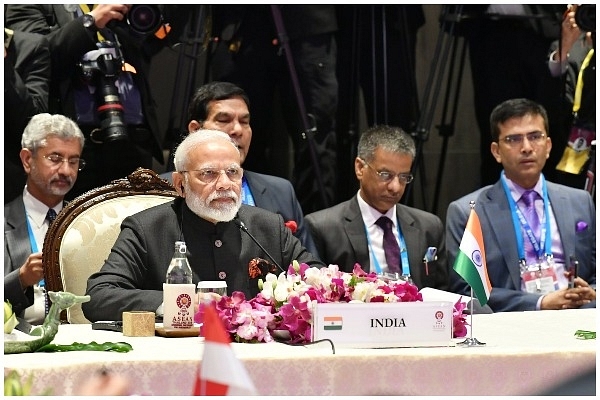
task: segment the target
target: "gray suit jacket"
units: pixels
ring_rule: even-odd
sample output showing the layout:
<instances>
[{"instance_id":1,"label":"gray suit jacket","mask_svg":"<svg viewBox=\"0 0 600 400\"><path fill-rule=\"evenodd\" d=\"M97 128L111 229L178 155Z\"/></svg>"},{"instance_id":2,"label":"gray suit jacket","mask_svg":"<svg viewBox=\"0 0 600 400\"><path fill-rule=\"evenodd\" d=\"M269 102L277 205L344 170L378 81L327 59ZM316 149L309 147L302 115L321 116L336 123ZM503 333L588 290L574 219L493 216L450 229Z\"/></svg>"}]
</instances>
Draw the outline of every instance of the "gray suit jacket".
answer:
<instances>
[{"instance_id":1,"label":"gray suit jacket","mask_svg":"<svg viewBox=\"0 0 600 400\"><path fill-rule=\"evenodd\" d=\"M244 176L247 181L257 206L278 214L281 214L285 222L294 220L297 224L297 230L294 234L308 251L315 256L319 257L315 244L304 221L304 215L292 185L290 181L280 177L244 170ZM160 173L160 177L167 180L172 183L172 172Z\"/></svg>"},{"instance_id":2,"label":"gray suit jacket","mask_svg":"<svg viewBox=\"0 0 600 400\"><path fill-rule=\"evenodd\" d=\"M258 293L257 280L249 278L248 265L251 260L258 257L270 261L270 257L244 232L233 222L213 224L196 216L180 198L168 203L151 208L126 218L121 225L121 232L101 270L89 277L86 293L91 296L91 301L82 305L83 313L90 321L105 320L122 320L122 311L155 311L163 301L162 287L170 261L174 252L174 242L183 238L187 245L187 258L193 272L193 283L205 280L226 280L229 296L235 291L242 291L248 300ZM281 216L258 207L242 205L238 213L239 218L246 226L248 230L285 271L294 260L318 267L324 267L323 263L309 253L284 225Z\"/></svg>"},{"instance_id":3,"label":"gray suit jacket","mask_svg":"<svg viewBox=\"0 0 600 400\"><path fill-rule=\"evenodd\" d=\"M17 315L22 316L22 312L27 308L33 304L33 288L29 287L23 292L19 279L19 269L31 253L31 247L26 220L26 214L22 194L14 200L4 205L4 240L5 244L4 259L5 268L4 279L4 297L10 301L14 311Z\"/></svg>"},{"instance_id":4,"label":"gray suit jacket","mask_svg":"<svg viewBox=\"0 0 600 400\"><path fill-rule=\"evenodd\" d=\"M525 293L521 289L521 283L518 254L510 208L500 180L496 184L487 186L450 203L447 213L446 236L449 263L451 270L451 289L455 292L470 295L470 290L464 280L452 269L470 212L469 201L475 201L475 210L480 220L484 241L487 269L492 288L488 304L494 311L518 311L535 310L537 301L541 295ZM595 208L589 193L583 190L547 182L548 196L560 234L565 257L575 255L579 261L579 276L595 286L596 276L595 251L596 247L595 220ZM580 220L588 224L587 229L576 233L576 225Z\"/></svg>"},{"instance_id":5,"label":"gray suit jacket","mask_svg":"<svg viewBox=\"0 0 600 400\"><path fill-rule=\"evenodd\" d=\"M351 199L329 208L306 215L306 221L321 258L325 263L338 265L341 271L351 272L355 263L359 263L364 270L368 272L370 268L369 252L365 228L356 195ZM443 290L448 290L448 266L446 260L446 255L443 224L437 216L421 210L403 205L397 203L396 208L397 215L406 244L409 260L411 277L418 288L431 287ZM426 274L423 262L423 257L430 246L437 247L438 260L428 264L429 274Z\"/></svg>"}]
</instances>

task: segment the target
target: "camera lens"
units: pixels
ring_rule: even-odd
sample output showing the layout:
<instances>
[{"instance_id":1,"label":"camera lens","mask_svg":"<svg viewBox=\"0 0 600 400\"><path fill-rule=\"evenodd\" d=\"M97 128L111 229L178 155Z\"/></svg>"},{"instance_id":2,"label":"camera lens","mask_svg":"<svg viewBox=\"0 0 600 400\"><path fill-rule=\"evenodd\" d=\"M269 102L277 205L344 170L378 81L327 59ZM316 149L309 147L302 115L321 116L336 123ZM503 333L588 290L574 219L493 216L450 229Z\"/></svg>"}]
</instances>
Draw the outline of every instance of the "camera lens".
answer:
<instances>
[{"instance_id":1,"label":"camera lens","mask_svg":"<svg viewBox=\"0 0 600 400\"><path fill-rule=\"evenodd\" d=\"M120 101L117 87L115 85L115 79L105 78L100 78L101 83L98 88L102 97L100 104L97 109L100 120L100 128L101 138L95 137L96 140L103 142L108 142L128 140L127 128L124 122L124 108Z\"/></svg>"},{"instance_id":2,"label":"camera lens","mask_svg":"<svg viewBox=\"0 0 600 400\"><path fill-rule=\"evenodd\" d=\"M145 35L148 34L152 34L157 31L161 24L162 20L161 12L159 7L155 5L132 5L128 13L128 21L131 30L139 34Z\"/></svg>"},{"instance_id":3,"label":"camera lens","mask_svg":"<svg viewBox=\"0 0 600 400\"><path fill-rule=\"evenodd\" d=\"M575 14L575 20L581 31L586 32L595 32L596 22L596 17L595 13L596 9L596 5L592 4L582 4L577 7Z\"/></svg>"}]
</instances>

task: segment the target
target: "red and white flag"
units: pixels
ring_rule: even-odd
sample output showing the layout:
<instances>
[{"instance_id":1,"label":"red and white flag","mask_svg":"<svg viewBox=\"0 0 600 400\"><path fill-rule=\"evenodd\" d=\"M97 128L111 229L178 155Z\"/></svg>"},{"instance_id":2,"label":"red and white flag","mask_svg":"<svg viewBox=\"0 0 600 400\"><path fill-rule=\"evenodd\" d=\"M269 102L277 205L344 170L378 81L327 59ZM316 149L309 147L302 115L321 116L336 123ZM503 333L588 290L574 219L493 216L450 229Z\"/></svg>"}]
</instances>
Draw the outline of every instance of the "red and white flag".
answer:
<instances>
[{"instance_id":1,"label":"red and white flag","mask_svg":"<svg viewBox=\"0 0 600 400\"><path fill-rule=\"evenodd\" d=\"M237 358L230 345L230 339L213 305L205 305L203 332L205 337L203 358L197 373L193 394L203 396L239 396L258 395L255 387L245 367Z\"/></svg>"}]
</instances>

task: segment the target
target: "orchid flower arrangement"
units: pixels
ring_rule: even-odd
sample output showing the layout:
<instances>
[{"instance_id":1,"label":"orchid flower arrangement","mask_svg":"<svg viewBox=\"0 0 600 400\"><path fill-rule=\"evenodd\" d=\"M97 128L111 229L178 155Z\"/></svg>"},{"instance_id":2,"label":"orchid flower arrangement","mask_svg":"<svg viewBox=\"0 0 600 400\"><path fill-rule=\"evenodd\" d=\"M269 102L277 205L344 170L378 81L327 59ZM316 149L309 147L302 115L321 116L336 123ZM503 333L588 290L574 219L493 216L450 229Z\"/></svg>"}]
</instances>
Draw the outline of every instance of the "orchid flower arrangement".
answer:
<instances>
[{"instance_id":1,"label":"orchid flower arrangement","mask_svg":"<svg viewBox=\"0 0 600 400\"><path fill-rule=\"evenodd\" d=\"M276 275L272 273L266 274L265 281L259 280L261 291L254 299L246 300L243 292L235 292L230 296L222 296L216 303L216 309L233 341L252 343L275 341L273 336L284 331L287 343L307 343L311 341L311 323L312 311L316 303L339 302L407 302L422 301L422 296L414 284L404 281L384 281L374 273L366 273L359 264L355 265L352 273L341 272L336 264L323 268L316 268L294 262L289 267L287 272ZM459 300L455 305L453 313L454 337L465 337L467 320L462 313L467 304ZM202 309L195 316L195 322L202 322Z\"/></svg>"}]
</instances>

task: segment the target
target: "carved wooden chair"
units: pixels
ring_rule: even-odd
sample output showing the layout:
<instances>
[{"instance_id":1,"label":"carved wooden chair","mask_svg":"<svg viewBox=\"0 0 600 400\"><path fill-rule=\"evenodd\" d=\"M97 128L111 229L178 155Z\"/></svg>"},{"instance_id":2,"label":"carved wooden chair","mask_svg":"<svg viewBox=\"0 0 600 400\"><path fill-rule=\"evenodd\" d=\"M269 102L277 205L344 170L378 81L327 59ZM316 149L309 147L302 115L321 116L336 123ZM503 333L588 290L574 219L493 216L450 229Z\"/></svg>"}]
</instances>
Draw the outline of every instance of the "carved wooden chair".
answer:
<instances>
[{"instance_id":1,"label":"carved wooden chair","mask_svg":"<svg viewBox=\"0 0 600 400\"><path fill-rule=\"evenodd\" d=\"M153 171L141 167L125 178L116 180L106 185L89 191L77 197L65 206L47 232L43 246L43 261L46 286L48 291L66 291L78 295L85 295L88 277L101 268L119 234L121 222L128 216L149 208L172 200L177 197L176 191L169 182L161 178ZM83 315L80 303L62 312L61 321L71 323L91 323Z\"/></svg>"}]
</instances>

